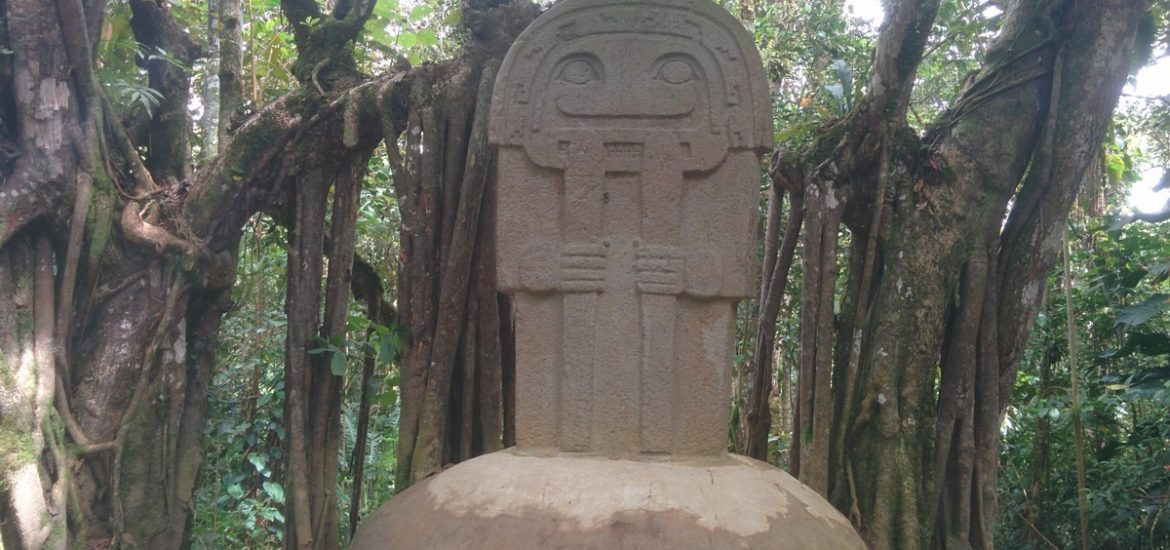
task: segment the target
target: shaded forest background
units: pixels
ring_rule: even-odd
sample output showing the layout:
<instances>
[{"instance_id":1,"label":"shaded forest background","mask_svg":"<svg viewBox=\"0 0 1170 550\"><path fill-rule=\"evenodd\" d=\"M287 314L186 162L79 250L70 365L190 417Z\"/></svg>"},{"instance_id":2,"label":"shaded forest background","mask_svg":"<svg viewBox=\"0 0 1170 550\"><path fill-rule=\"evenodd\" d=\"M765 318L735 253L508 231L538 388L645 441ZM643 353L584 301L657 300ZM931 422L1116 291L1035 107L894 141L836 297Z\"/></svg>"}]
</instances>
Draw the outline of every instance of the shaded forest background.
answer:
<instances>
[{"instance_id":1,"label":"shaded forest background","mask_svg":"<svg viewBox=\"0 0 1170 550\"><path fill-rule=\"evenodd\" d=\"M512 444L509 305L494 289L492 159L483 134L494 71L511 41L542 7L525 2L430 0L174 0L0 0L0 223L0 547L187 548L342 548L360 518L409 484L450 464ZM1018 2L962 0L889 2L882 28L852 15L840 2L724 0L755 37L774 88L777 151L761 170L760 298L740 305L728 447L792 471L842 508L874 547L1170 548L1170 234L1169 213L1132 214L1129 192L1148 168L1170 166L1170 96L1140 97L1120 85L1168 53L1167 2ZM50 78L66 83L49 109L22 85ZM885 399L903 399L894 430L883 419ZM857 461L898 472L886 480ZM918 248L923 264L900 259Z\"/></svg>"}]
</instances>

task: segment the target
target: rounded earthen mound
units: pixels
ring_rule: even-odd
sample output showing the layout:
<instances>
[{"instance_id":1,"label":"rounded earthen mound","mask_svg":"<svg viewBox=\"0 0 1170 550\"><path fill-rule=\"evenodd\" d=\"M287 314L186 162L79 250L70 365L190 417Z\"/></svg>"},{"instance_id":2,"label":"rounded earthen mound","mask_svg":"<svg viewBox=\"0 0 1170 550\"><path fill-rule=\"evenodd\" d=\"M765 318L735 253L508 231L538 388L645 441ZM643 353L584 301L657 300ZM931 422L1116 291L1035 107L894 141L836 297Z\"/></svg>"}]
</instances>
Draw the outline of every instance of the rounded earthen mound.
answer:
<instances>
[{"instance_id":1,"label":"rounded earthen mound","mask_svg":"<svg viewBox=\"0 0 1170 550\"><path fill-rule=\"evenodd\" d=\"M601 549L862 549L866 548L844 517L819 496L784 472L761 462L738 456L661 461L621 460L574 455L530 456L512 450L486 455L461 464L415 485L366 518L356 533L352 546L353 550L426 549Z\"/></svg>"}]
</instances>

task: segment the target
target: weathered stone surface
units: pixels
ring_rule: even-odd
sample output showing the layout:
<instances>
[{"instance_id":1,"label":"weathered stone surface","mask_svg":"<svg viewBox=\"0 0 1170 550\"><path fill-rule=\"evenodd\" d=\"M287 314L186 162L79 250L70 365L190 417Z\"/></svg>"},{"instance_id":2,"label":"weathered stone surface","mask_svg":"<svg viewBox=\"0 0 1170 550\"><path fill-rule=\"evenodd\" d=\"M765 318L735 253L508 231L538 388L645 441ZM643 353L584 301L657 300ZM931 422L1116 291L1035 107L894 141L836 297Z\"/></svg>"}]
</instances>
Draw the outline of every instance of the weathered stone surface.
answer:
<instances>
[{"instance_id":1,"label":"weathered stone surface","mask_svg":"<svg viewBox=\"0 0 1170 550\"><path fill-rule=\"evenodd\" d=\"M761 152L772 145L770 100L758 54L741 24L709 1L650 1L580 0L559 4L534 23L515 43L499 73L493 100L490 139L499 145L499 279L501 290L515 296L517 329L517 437L520 448L596 452L610 455L655 454L716 455L724 452L734 334L734 302L751 294Z\"/></svg>"},{"instance_id":2,"label":"weathered stone surface","mask_svg":"<svg viewBox=\"0 0 1170 550\"><path fill-rule=\"evenodd\" d=\"M499 148L498 276L501 290L514 296L517 340L516 449L479 457L418 483L366 518L353 541L353 549L865 549L847 520L821 497L772 465L725 454L736 301L751 295L761 154L772 142L770 101L758 54L740 23L708 0L568 0L554 6L519 37L500 69L493 97L490 138Z\"/></svg>"},{"instance_id":3,"label":"weathered stone surface","mask_svg":"<svg viewBox=\"0 0 1170 550\"><path fill-rule=\"evenodd\" d=\"M416 485L369 516L353 542L353 549L503 549L648 550L653 549L808 549L863 550L865 546L845 519L823 499L787 474L767 464L736 455L679 461L657 460L620 460L574 455L526 456L514 450L486 455L461 464Z\"/></svg>"}]
</instances>

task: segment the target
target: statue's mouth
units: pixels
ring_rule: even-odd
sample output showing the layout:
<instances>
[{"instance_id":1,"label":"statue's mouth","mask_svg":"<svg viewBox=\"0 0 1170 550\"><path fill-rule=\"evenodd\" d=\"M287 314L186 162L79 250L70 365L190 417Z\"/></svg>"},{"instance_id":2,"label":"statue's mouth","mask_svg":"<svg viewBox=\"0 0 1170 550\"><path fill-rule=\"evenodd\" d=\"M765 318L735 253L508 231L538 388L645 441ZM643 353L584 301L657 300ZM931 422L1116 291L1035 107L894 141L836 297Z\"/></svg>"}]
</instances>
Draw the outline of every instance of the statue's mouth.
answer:
<instances>
[{"instance_id":1,"label":"statue's mouth","mask_svg":"<svg viewBox=\"0 0 1170 550\"><path fill-rule=\"evenodd\" d=\"M604 92L597 94L575 93L563 95L557 99L555 103L558 110L565 115L573 117L594 118L616 118L645 119L682 117L692 114L696 109L698 103L694 93L681 93L676 90L663 90L657 94L631 93L621 90L613 92Z\"/></svg>"}]
</instances>

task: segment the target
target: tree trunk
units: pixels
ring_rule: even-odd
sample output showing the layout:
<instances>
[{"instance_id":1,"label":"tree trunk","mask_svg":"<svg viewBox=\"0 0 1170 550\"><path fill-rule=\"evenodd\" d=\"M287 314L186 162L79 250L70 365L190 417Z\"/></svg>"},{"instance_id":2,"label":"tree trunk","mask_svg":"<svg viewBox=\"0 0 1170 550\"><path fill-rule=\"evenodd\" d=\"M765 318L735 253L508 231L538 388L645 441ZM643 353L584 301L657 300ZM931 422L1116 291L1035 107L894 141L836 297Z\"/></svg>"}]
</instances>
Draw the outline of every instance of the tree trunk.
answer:
<instances>
[{"instance_id":1,"label":"tree trunk","mask_svg":"<svg viewBox=\"0 0 1170 550\"><path fill-rule=\"evenodd\" d=\"M407 142L428 144L427 156L409 148L410 166L395 173L405 217L435 230L429 242L408 234L403 299L403 323L414 328L408 352L426 349L427 357L408 356L406 379L424 382L403 388L406 435L418 477L448 461L499 448L503 429L500 313L494 287L491 159L482 133L488 95L467 90L490 89L493 66L537 9L529 3L472 2L464 13L473 37L463 55L452 62L372 79L356 72L346 44L355 38L373 9L373 0L337 3L332 23L311 29L303 21L322 15L313 1L285 0L282 5L293 26L303 87L240 121L232 120L242 98L238 57L240 3L222 0L220 153L193 175L188 144L190 76L159 59L145 62L150 82L165 98L142 132L127 132L94 82L92 49L105 12L105 2L0 0L2 19L23 24L0 27L0 46L13 54L0 57L0 364L0 486L20 489L0 492L0 511L17 520L0 523L4 548L128 545L146 548L177 548L182 544L201 455L199 448L220 317L228 307L238 240L246 220L262 209L286 218L292 227L286 415L288 441L286 546L301 548L334 548L341 544L335 515L340 380L328 370L331 358L308 353L344 333L358 187L373 147L386 130L395 141L411 120ZM137 40L191 63L196 51L160 2L131 0ZM319 321L325 202L329 186L335 187L323 321ZM465 310L479 320L471 331L460 321ZM447 407L454 398L471 405Z\"/></svg>"},{"instance_id":2,"label":"tree trunk","mask_svg":"<svg viewBox=\"0 0 1170 550\"><path fill-rule=\"evenodd\" d=\"M751 370L754 374L746 413L744 454L760 460L768 460L768 438L772 427L770 400L772 392L772 381L775 376L774 352L777 321L789 272L793 263L804 214L803 192L799 190L789 190L791 201L782 243L779 243L779 222L782 198L785 191L780 185L788 180L774 173L765 234L765 257L759 317L755 341L755 351L751 360L755 364Z\"/></svg>"},{"instance_id":3,"label":"tree trunk","mask_svg":"<svg viewBox=\"0 0 1170 550\"><path fill-rule=\"evenodd\" d=\"M219 111L216 117L218 124L216 140L219 148L227 147L234 123L239 116L239 111L244 99L243 76L243 59L244 45L242 31L243 10L241 0L215 0L214 5L219 8L218 18L219 28L218 40L220 57L217 64L218 71L217 78L219 91L218 106Z\"/></svg>"},{"instance_id":4,"label":"tree trunk","mask_svg":"<svg viewBox=\"0 0 1170 550\"><path fill-rule=\"evenodd\" d=\"M403 147L388 147L404 229L401 240L404 263L399 276L399 316L406 332L401 363L401 408L396 487L399 491L453 463L502 448L504 417L501 317L495 286L494 249L495 230L494 187L494 155L487 144L487 120L496 68L514 37L536 16L536 7L526 2L485 2L482 10L472 3L463 8L472 35L459 58L449 64L416 69L408 102L412 108L406 126L385 129L386 136L405 132Z\"/></svg>"},{"instance_id":5,"label":"tree trunk","mask_svg":"<svg viewBox=\"0 0 1170 550\"><path fill-rule=\"evenodd\" d=\"M212 158L218 153L219 145L220 111L220 81L219 70L221 53L220 22L221 0L207 0L207 45L204 60L205 66L203 88L201 96L202 114L199 125L203 138L200 157L205 160Z\"/></svg>"},{"instance_id":6,"label":"tree trunk","mask_svg":"<svg viewBox=\"0 0 1170 550\"><path fill-rule=\"evenodd\" d=\"M933 0L905 0L888 5L867 94L847 117L829 127L803 153L781 157L780 171L795 173L805 189L804 286L801 326L801 373L793 460L800 477L850 514L872 548L991 547L999 448L998 429L1014 381L1017 363L1037 311L1046 277L1056 261L1064 221L1085 172L1097 151L1128 70L1143 1L1010 3L984 68L923 139L908 131L905 118L916 69L938 6ZM840 315L835 316L837 241L842 224L851 234Z\"/></svg>"},{"instance_id":7,"label":"tree trunk","mask_svg":"<svg viewBox=\"0 0 1170 550\"><path fill-rule=\"evenodd\" d=\"M147 62L150 81L166 98L149 124L147 155L144 160L94 82L91 50L106 9L103 2L22 0L0 2L3 20L23 22L4 29L0 39L11 53L0 66L0 257L0 378L3 382L2 485L21 489L0 495L4 515L19 520L0 523L0 535L6 548L129 545L145 548L178 548L183 541L200 461L206 394L217 345L220 316L227 307L234 271L235 243L246 219L276 197L276 182L288 182L280 157L308 148L326 156L349 150L341 141L344 113L324 99L293 95L262 110L242 125L232 145L193 178L189 161L188 76L167 63ZM135 34L142 43L163 48L189 65L194 53L165 10L153 1L131 1Z\"/></svg>"},{"instance_id":8,"label":"tree trunk","mask_svg":"<svg viewBox=\"0 0 1170 550\"><path fill-rule=\"evenodd\" d=\"M494 227L494 212L483 211L482 205L489 181L494 187L486 138L486 101L478 99L481 86L487 89L481 97L488 98L495 68L460 67L451 75L428 75L415 81L412 96L420 112L412 116L407 132L405 157L392 151L396 191L402 209L403 225L410 231L403 235L402 248L408 259L400 275L401 316L408 335L402 358L402 407L397 472L399 489L438 471L443 466L499 447L502 430L483 435L479 449L460 445L461 434L487 418L476 420L474 384L460 393L456 381L475 376L475 370L495 372L493 378L499 377L499 355L479 346L481 341L495 339L498 351L499 332L476 330L474 317L468 313L488 301L495 303L494 273L474 273L472 269L474 252L494 237L494 229L481 233L482 226ZM481 397L493 417L499 416L501 388L482 388L490 393ZM473 276L493 278L484 297L473 283ZM433 87L448 90L450 95L427 101Z\"/></svg>"}]
</instances>

